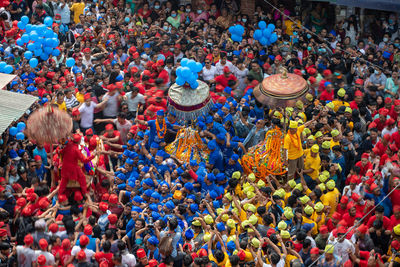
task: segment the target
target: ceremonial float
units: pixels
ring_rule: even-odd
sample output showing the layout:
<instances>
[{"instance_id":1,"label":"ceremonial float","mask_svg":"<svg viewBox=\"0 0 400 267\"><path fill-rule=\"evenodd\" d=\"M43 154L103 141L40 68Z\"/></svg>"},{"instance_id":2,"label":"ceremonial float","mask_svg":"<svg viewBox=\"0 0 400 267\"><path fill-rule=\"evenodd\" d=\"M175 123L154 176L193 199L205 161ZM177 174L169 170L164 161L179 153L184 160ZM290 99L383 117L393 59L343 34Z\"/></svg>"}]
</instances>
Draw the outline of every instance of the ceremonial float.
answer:
<instances>
[{"instance_id":1,"label":"ceremonial float","mask_svg":"<svg viewBox=\"0 0 400 267\"><path fill-rule=\"evenodd\" d=\"M241 164L246 174L254 173L257 179L261 179L265 181L266 176L270 174L279 176L285 174L287 171L283 161L284 155L283 147L284 135L286 131L286 120L283 118L283 124L284 131L277 127L268 131L263 142L249 149L248 153L241 158ZM283 68L280 74L272 75L264 79L262 83L255 87L253 93L257 101L273 109L279 110L285 115L285 108L294 106L296 102L308 92L309 88L306 80L296 74L287 73L287 70Z\"/></svg>"}]
</instances>

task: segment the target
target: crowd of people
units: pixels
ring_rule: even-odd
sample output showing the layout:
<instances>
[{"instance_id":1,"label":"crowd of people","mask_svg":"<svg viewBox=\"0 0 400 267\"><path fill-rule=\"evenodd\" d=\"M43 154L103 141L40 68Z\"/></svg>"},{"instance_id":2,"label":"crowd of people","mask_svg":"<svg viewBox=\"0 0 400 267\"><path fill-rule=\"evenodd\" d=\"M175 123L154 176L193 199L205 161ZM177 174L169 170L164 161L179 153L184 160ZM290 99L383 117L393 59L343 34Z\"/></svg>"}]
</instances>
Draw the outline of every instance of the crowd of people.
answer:
<instances>
[{"instance_id":1,"label":"crowd of people","mask_svg":"<svg viewBox=\"0 0 400 267\"><path fill-rule=\"evenodd\" d=\"M20 121L26 122L31 113L43 106L51 106L69 114L74 122L71 137L57 144L39 143L29 138L18 140L6 130L0 140L0 266L144 266L206 267L211 266L400 266L400 111L399 82L400 44L398 13L372 12L361 20L358 12L343 21L328 19L329 7L326 3L303 4L304 13L296 13L290 5L257 6L254 14L241 14L240 2L234 0L200 1L192 6L190 1L94 0L12 0L8 6L0 9L0 58L12 67L16 77L4 90L36 96L38 100ZM204 66L198 78L208 84L214 104L210 112L192 122L210 153L207 159L183 161L164 150L187 124L167 109L167 91L177 78L176 70L183 58L193 59ZM292 107L271 108L257 102L252 90L268 76L280 73L282 67L306 79L311 90ZM15 43L24 31L17 28L17 23L26 14L32 24L41 24L48 15L54 19L52 29L58 34L60 55L52 57L32 69L23 55L27 48ZM278 176L269 175L258 180L254 174L245 172L240 158L264 139L267 131L280 128L284 133L281 152L288 173ZM96 168L83 168L87 186L81 179L72 190L70 182L60 183L60 176L76 175L72 164L78 160L67 156L65 149L73 149L79 144L86 144L91 157L79 156L83 164L96 157ZM252 36L260 20L275 24L278 42L263 47ZM232 42L228 28L237 24L245 27L242 42ZM69 56L75 59L75 66L68 68L64 63Z\"/></svg>"}]
</instances>

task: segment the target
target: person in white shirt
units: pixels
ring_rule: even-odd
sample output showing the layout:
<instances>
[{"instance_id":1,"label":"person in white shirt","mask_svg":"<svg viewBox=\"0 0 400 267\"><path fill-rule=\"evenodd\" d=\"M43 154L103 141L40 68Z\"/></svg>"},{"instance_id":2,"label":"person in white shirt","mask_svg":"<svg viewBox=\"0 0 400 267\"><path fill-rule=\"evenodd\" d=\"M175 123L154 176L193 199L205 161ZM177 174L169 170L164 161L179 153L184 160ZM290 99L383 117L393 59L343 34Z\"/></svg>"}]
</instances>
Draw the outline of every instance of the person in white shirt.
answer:
<instances>
[{"instance_id":1,"label":"person in white shirt","mask_svg":"<svg viewBox=\"0 0 400 267\"><path fill-rule=\"evenodd\" d=\"M91 258L94 256L95 252L92 250L86 248L86 247L89 243L89 239L88 236L84 235L82 235L79 239L79 246L74 246L71 251L71 255L74 256L70 258L72 259L83 249L86 255L86 262L90 262Z\"/></svg>"},{"instance_id":2,"label":"person in white shirt","mask_svg":"<svg viewBox=\"0 0 400 267\"><path fill-rule=\"evenodd\" d=\"M201 74L203 78L206 82L214 79L217 75L217 71L216 67L211 65L211 63L210 59L205 59L205 66L203 67L202 74Z\"/></svg>"},{"instance_id":3,"label":"person in white shirt","mask_svg":"<svg viewBox=\"0 0 400 267\"><path fill-rule=\"evenodd\" d=\"M133 254L129 253L130 252L126 249L126 245L125 242L121 241L118 241L117 246L122 256L122 265L126 264L129 267L134 267L136 264L137 263L136 258Z\"/></svg>"},{"instance_id":4,"label":"person in white shirt","mask_svg":"<svg viewBox=\"0 0 400 267\"><path fill-rule=\"evenodd\" d=\"M354 254L355 252L355 248L353 244L347 239L343 236L347 233L346 228L342 227L339 227L337 235L338 235L336 239L331 232L331 235L328 240L328 244L333 245L334 245L334 254L338 256L342 259L342 263L344 263L349 259L349 255L348 251L350 249Z\"/></svg>"},{"instance_id":5,"label":"person in white shirt","mask_svg":"<svg viewBox=\"0 0 400 267\"><path fill-rule=\"evenodd\" d=\"M24 241L25 245L20 245L16 247L17 258L18 266L23 267L31 267L33 262L35 261L35 252L32 248L32 246L34 241L33 236L29 234L24 237Z\"/></svg>"},{"instance_id":6,"label":"person in white shirt","mask_svg":"<svg viewBox=\"0 0 400 267\"><path fill-rule=\"evenodd\" d=\"M44 238L40 240L39 239L39 244L40 250L36 250L35 253L35 260L37 260L40 255L41 255L45 256L46 260L46 264L50 265L54 265L55 263L55 256L47 251L48 246L48 242Z\"/></svg>"},{"instance_id":7,"label":"person in white shirt","mask_svg":"<svg viewBox=\"0 0 400 267\"><path fill-rule=\"evenodd\" d=\"M348 185L344 187L342 195L350 198L351 197L353 193L355 193L359 195L361 195L361 192L362 184L357 184L357 176L356 178L355 176L350 178L349 185Z\"/></svg>"},{"instance_id":8,"label":"person in white shirt","mask_svg":"<svg viewBox=\"0 0 400 267\"><path fill-rule=\"evenodd\" d=\"M81 119L80 126L84 132L88 129L93 127L93 120L94 110L97 108L101 108L107 103L108 99L107 97L104 97L102 102L98 104L92 101L90 93L88 93L84 95L84 102L79 108Z\"/></svg>"},{"instance_id":9,"label":"person in white shirt","mask_svg":"<svg viewBox=\"0 0 400 267\"><path fill-rule=\"evenodd\" d=\"M131 121L130 121L126 119L126 115L124 113L120 112L117 117L117 119L97 119L93 122L98 123L113 123L116 127L119 132L123 143L126 144L127 140L127 135L132 125Z\"/></svg>"},{"instance_id":10,"label":"person in white shirt","mask_svg":"<svg viewBox=\"0 0 400 267\"><path fill-rule=\"evenodd\" d=\"M221 75L225 73L223 71L225 66L228 66L230 70L232 70L234 65L229 61L227 59L227 54L225 52L221 52L220 55L220 60L216 63L215 67L217 68L217 75Z\"/></svg>"},{"instance_id":11,"label":"person in white shirt","mask_svg":"<svg viewBox=\"0 0 400 267\"><path fill-rule=\"evenodd\" d=\"M146 103L143 95L139 93L139 89L136 87L131 87L131 91L126 94L126 101L128 105L128 109L130 113L130 115L129 117L135 118L138 107L139 104L143 105Z\"/></svg>"}]
</instances>

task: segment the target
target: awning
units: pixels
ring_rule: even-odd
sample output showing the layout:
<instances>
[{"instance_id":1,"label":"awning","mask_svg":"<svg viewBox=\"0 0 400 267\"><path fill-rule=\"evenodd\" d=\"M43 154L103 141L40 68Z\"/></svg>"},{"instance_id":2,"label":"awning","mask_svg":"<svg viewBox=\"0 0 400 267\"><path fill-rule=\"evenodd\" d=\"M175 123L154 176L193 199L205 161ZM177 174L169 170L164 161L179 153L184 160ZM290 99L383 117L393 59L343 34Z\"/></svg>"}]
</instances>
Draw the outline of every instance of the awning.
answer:
<instances>
[{"instance_id":1,"label":"awning","mask_svg":"<svg viewBox=\"0 0 400 267\"><path fill-rule=\"evenodd\" d=\"M21 118L24 114L39 98L33 96L17 93L11 92L4 90L0 90L0 134L4 132L13 122ZM6 74L0 74L0 88L2 88L16 76L12 75L6 75L11 76L11 80L9 80L6 84L2 76Z\"/></svg>"},{"instance_id":2,"label":"awning","mask_svg":"<svg viewBox=\"0 0 400 267\"><path fill-rule=\"evenodd\" d=\"M317 2L329 2L334 5L339 5L346 6L363 8L367 9L378 10L394 12L398 12L400 9L400 0L312 0L310 1Z\"/></svg>"}]
</instances>

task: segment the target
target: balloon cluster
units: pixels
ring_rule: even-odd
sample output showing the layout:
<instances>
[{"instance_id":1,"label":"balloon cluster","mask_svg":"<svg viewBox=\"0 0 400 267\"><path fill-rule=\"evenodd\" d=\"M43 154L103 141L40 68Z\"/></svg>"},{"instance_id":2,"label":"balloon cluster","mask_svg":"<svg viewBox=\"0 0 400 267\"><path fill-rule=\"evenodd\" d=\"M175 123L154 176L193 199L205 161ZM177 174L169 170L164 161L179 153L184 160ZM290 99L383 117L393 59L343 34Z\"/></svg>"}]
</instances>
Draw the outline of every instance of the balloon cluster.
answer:
<instances>
[{"instance_id":1,"label":"balloon cluster","mask_svg":"<svg viewBox=\"0 0 400 267\"><path fill-rule=\"evenodd\" d=\"M9 74L14 70L12 66L7 64L6 62L2 61L0 63L0 73L4 73Z\"/></svg>"},{"instance_id":2,"label":"balloon cluster","mask_svg":"<svg viewBox=\"0 0 400 267\"><path fill-rule=\"evenodd\" d=\"M17 127L11 127L9 130L9 134L12 136L16 136L14 137L18 140L22 140L26 137L25 136L23 132L26 128L26 124L23 122L19 122L17 125Z\"/></svg>"},{"instance_id":3,"label":"balloon cluster","mask_svg":"<svg viewBox=\"0 0 400 267\"><path fill-rule=\"evenodd\" d=\"M20 38L16 40L16 45L21 46L26 45L27 50L24 54L24 57L29 60L29 63L32 68L36 67L38 63L38 59L32 56L39 57L43 60L47 60L51 56L56 56L60 55L60 50L57 48L60 43L58 36L51 28L53 24L53 19L49 16L44 19L44 24L39 25L35 25L29 24L29 19L27 16L23 16L17 24L18 28L25 31Z\"/></svg>"},{"instance_id":4,"label":"balloon cluster","mask_svg":"<svg viewBox=\"0 0 400 267\"><path fill-rule=\"evenodd\" d=\"M197 81L198 77L198 72L200 72L203 68L202 64L191 59L184 58L180 61L181 66L177 68L176 73L177 76L176 83L180 86L184 85L187 82L192 89L196 89L199 85Z\"/></svg>"},{"instance_id":5,"label":"balloon cluster","mask_svg":"<svg viewBox=\"0 0 400 267\"><path fill-rule=\"evenodd\" d=\"M260 44L264 46L272 44L276 42L278 38L277 34L274 32L275 28L275 25L273 24L268 24L268 27L264 21L260 21L258 24L258 25L260 29L255 30L253 37L255 40L259 41Z\"/></svg>"},{"instance_id":6,"label":"balloon cluster","mask_svg":"<svg viewBox=\"0 0 400 267\"><path fill-rule=\"evenodd\" d=\"M229 27L229 31L231 34L231 39L235 42L240 42L242 41L242 37L244 33L245 30L243 26L238 24L238 25L233 26Z\"/></svg>"}]
</instances>

